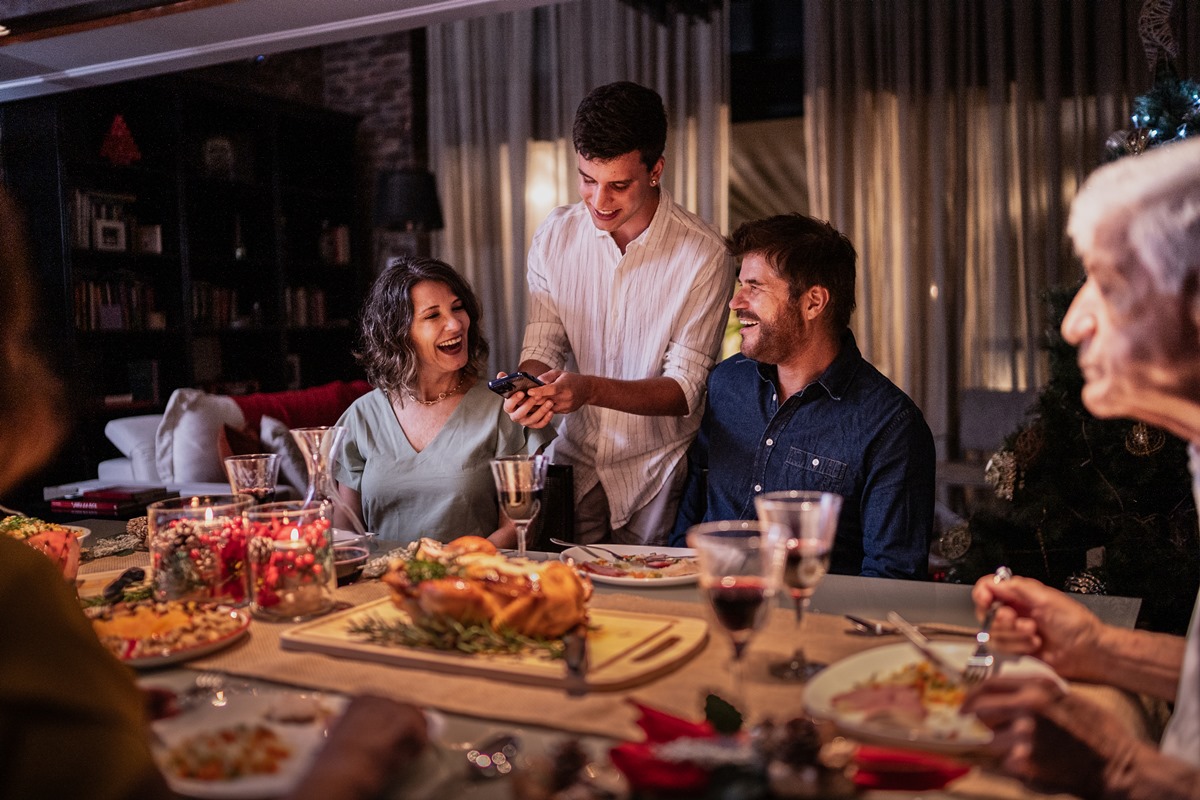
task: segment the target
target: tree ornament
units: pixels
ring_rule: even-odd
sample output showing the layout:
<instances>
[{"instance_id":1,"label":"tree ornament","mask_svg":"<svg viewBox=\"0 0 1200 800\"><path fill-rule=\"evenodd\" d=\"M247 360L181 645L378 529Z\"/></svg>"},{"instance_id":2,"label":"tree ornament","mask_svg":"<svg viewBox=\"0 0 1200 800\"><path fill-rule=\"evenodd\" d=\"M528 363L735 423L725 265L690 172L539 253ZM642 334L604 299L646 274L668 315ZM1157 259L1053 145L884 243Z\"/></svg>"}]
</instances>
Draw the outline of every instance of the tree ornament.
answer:
<instances>
[{"instance_id":1,"label":"tree ornament","mask_svg":"<svg viewBox=\"0 0 1200 800\"><path fill-rule=\"evenodd\" d=\"M1178 54L1178 47L1170 26L1170 16L1174 0L1145 0L1141 9L1138 26L1139 33L1146 57L1150 74L1154 76L1160 52L1173 60Z\"/></svg>"},{"instance_id":2,"label":"tree ornament","mask_svg":"<svg viewBox=\"0 0 1200 800\"><path fill-rule=\"evenodd\" d=\"M1017 485L1017 464L1015 454L1007 449L996 453L989 460L985 468L985 479L994 489L997 498L1012 501Z\"/></svg>"},{"instance_id":3,"label":"tree ornament","mask_svg":"<svg viewBox=\"0 0 1200 800\"><path fill-rule=\"evenodd\" d=\"M968 522L963 521L943 531L938 541L938 548L944 558L953 561L962 558L970 548L972 540Z\"/></svg>"},{"instance_id":4,"label":"tree ornament","mask_svg":"<svg viewBox=\"0 0 1200 800\"><path fill-rule=\"evenodd\" d=\"M1064 582L1064 591L1072 593L1087 594L1107 594L1107 588L1106 583L1097 572L1091 569L1087 569L1070 575Z\"/></svg>"},{"instance_id":5,"label":"tree ornament","mask_svg":"<svg viewBox=\"0 0 1200 800\"><path fill-rule=\"evenodd\" d=\"M135 161L140 160L142 156L122 115L117 114L114 118L109 131L105 138L99 154L116 166L127 166Z\"/></svg>"},{"instance_id":6,"label":"tree ornament","mask_svg":"<svg viewBox=\"0 0 1200 800\"><path fill-rule=\"evenodd\" d=\"M1160 429L1151 427L1143 422L1139 421L1132 426L1125 439L1125 448L1131 454L1140 457L1147 457L1153 455L1163 448L1166 442L1165 433Z\"/></svg>"},{"instance_id":7,"label":"tree ornament","mask_svg":"<svg viewBox=\"0 0 1200 800\"><path fill-rule=\"evenodd\" d=\"M1023 472L1037 461L1043 450L1045 442L1044 430L1040 422L1036 422L1021 430L1016 439L1014 448L1017 466Z\"/></svg>"}]
</instances>

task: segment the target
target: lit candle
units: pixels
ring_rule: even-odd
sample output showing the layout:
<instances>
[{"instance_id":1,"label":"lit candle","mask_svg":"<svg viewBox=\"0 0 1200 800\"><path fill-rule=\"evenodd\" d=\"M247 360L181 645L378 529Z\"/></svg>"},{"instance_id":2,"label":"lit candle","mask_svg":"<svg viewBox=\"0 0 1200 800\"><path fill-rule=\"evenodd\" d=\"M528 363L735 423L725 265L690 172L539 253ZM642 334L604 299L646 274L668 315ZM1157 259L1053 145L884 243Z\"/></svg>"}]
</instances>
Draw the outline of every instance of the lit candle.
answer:
<instances>
[{"instance_id":1,"label":"lit candle","mask_svg":"<svg viewBox=\"0 0 1200 800\"><path fill-rule=\"evenodd\" d=\"M297 620L324 613L334 607L333 590L336 585L328 520L320 517L304 521L300 512L289 512L285 517L252 522L250 550L252 609L257 616L276 619ZM261 517L257 511L247 515L253 519Z\"/></svg>"}]
</instances>

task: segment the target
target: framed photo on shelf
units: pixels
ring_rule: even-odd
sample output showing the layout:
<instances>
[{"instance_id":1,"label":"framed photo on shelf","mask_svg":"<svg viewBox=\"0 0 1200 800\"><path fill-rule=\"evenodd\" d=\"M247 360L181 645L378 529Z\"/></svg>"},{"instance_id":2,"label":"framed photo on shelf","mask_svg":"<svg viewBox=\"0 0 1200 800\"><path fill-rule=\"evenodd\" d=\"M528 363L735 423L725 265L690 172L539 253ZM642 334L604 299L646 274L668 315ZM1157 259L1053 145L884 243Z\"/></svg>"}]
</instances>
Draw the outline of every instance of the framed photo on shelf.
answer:
<instances>
[{"instance_id":1,"label":"framed photo on shelf","mask_svg":"<svg viewBox=\"0 0 1200 800\"><path fill-rule=\"evenodd\" d=\"M136 252L146 254L162 254L162 226L158 224L143 225L139 223L136 227L136 235L135 244Z\"/></svg>"},{"instance_id":2,"label":"framed photo on shelf","mask_svg":"<svg viewBox=\"0 0 1200 800\"><path fill-rule=\"evenodd\" d=\"M127 249L125 224L121 220L97 219L93 221L93 248L98 251L122 252Z\"/></svg>"}]
</instances>

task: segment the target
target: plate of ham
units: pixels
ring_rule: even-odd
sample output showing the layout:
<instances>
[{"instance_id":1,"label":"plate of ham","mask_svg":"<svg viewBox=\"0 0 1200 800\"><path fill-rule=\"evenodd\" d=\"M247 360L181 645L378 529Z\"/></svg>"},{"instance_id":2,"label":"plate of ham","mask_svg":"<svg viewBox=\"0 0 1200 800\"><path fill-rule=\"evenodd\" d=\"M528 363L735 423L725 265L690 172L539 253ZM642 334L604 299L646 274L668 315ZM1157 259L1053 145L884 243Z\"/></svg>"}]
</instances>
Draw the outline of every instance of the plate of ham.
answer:
<instances>
[{"instance_id":1,"label":"plate of ham","mask_svg":"<svg viewBox=\"0 0 1200 800\"><path fill-rule=\"evenodd\" d=\"M908 643L899 643L866 650L832 664L807 683L804 694L805 709L814 717L832 720L844 733L862 741L953 755L974 751L991 742L993 733L974 716L958 713L966 692L962 685L949 679ZM997 656L998 675L1042 675L1061 681L1047 664L1030 656L1012 657ZM952 664L965 664L975 643L935 642L931 644Z\"/></svg>"},{"instance_id":2,"label":"plate of ham","mask_svg":"<svg viewBox=\"0 0 1200 800\"><path fill-rule=\"evenodd\" d=\"M594 582L640 587L671 586L694 583L699 579L694 549L682 548L606 544L600 549L590 548L591 552L579 546L566 549L560 555L561 560L574 566Z\"/></svg>"}]
</instances>

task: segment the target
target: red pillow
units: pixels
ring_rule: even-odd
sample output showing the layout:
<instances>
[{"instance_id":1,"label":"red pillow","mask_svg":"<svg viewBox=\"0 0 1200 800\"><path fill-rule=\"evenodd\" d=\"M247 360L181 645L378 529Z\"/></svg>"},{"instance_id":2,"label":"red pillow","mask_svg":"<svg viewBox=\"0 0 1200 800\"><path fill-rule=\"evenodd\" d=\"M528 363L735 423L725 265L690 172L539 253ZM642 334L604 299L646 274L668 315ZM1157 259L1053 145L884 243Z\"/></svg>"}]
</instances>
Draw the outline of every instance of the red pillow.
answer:
<instances>
[{"instance_id":1,"label":"red pillow","mask_svg":"<svg viewBox=\"0 0 1200 800\"><path fill-rule=\"evenodd\" d=\"M371 389L370 383L359 380L350 382L338 381L311 388L270 393L259 393L232 397L244 414L246 430L258 430L264 415L280 420L289 428L333 425L354 400Z\"/></svg>"}]
</instances>

